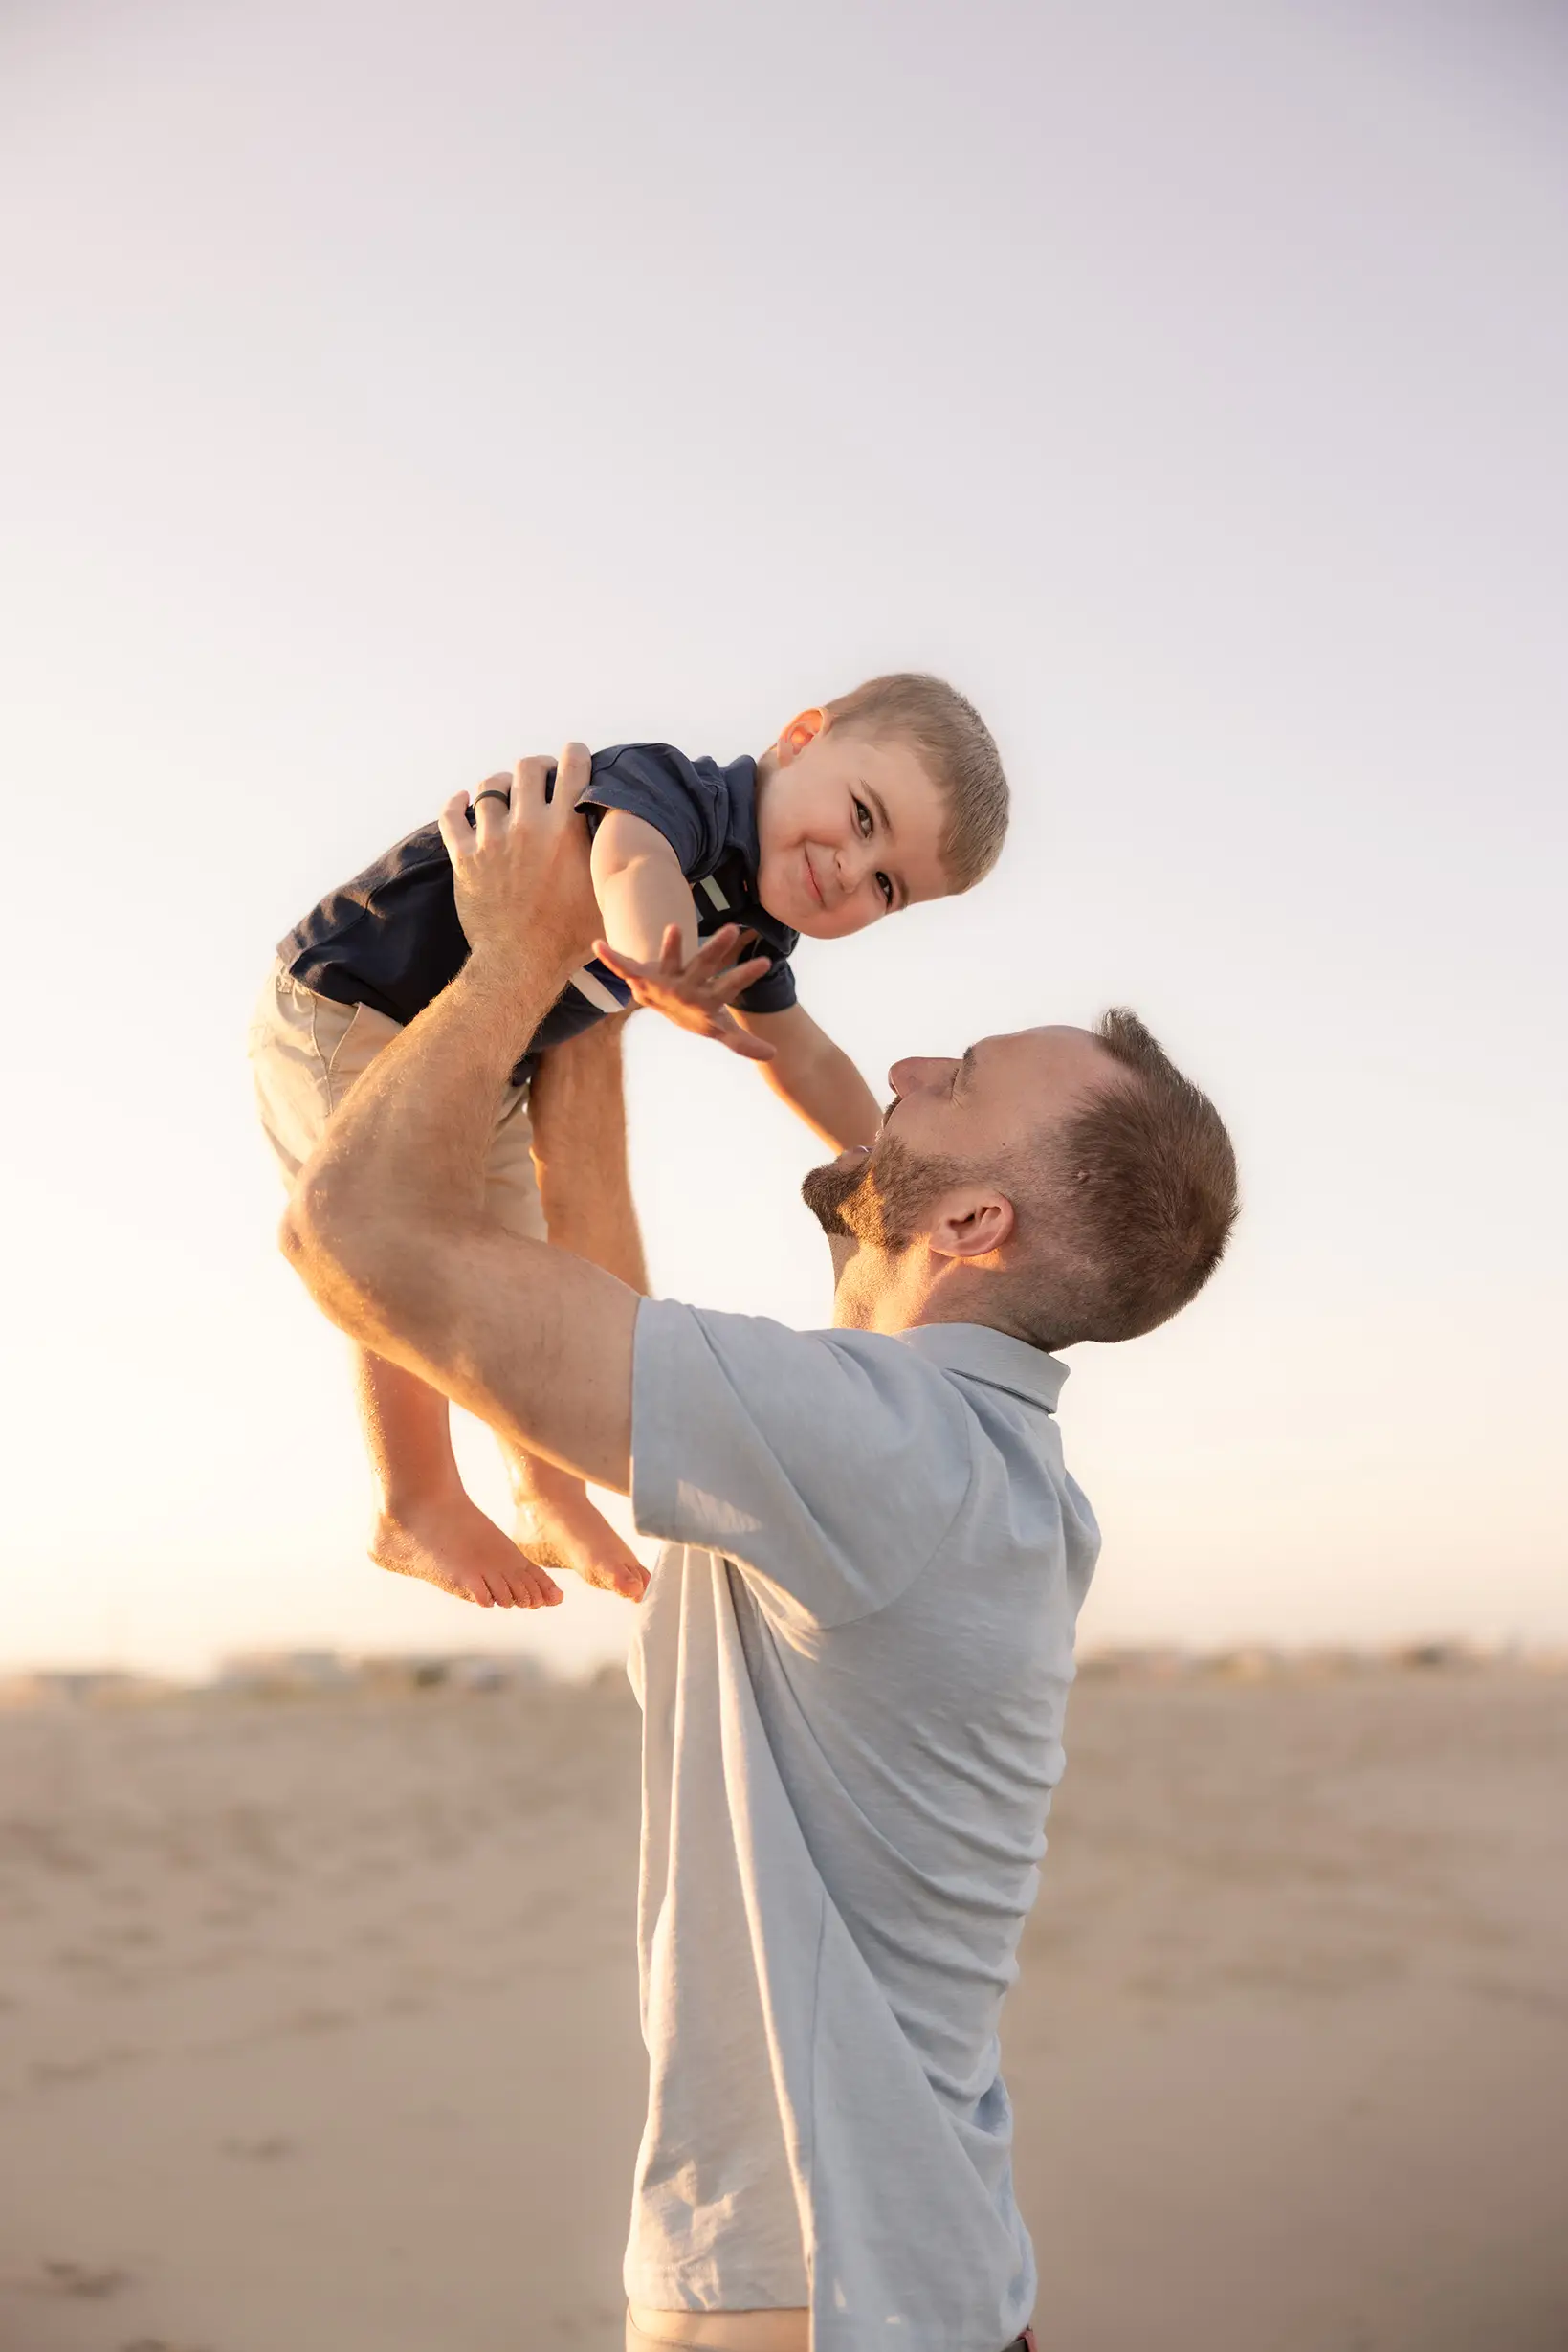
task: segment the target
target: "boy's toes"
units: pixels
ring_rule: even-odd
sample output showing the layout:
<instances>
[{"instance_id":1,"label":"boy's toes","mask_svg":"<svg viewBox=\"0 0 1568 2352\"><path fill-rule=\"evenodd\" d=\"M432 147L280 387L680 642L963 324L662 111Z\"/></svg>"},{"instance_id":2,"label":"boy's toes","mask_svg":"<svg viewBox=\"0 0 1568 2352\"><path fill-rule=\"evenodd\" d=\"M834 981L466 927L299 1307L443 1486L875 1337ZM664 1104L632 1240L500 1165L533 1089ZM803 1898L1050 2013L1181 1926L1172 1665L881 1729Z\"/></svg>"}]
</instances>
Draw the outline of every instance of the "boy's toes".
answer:
<instances>
[{"instance_id":1,"label":"boy's toes","mask_svg":"<svg viewBox=\"0 0 1568 2352\"><path fill-rule=\"evenodd\" d=\"M635 1602L643 1599L649 1581L648 1572L632 1555L626 1553L619 1556L587 1562L580 1571L585 1581L597 1588L612 1591L624 1598Z\"/></svg>"},{"instance_id":2,"label":"boy's toes","mask_svg":"<svg viewBox=\"0 0 1568 2352\"><path fill-rule=\"evenodd\" d=\"M559 1572L571 1571L586 1584L634 1602L642 1600L649 1581L647 1571L612 1527L579 1491L569 1503L536 1497L519 1508L515 1542L548 1586L553 1599L560 1599L559 1591L544 1574L545 1565Z\"/></svg>"},{"instance_id":3,"label":"boy's toes","mask_svg":"<svg viewBox=\"0 0 1568 2352\"><path fill-rule=\"evenodd\" d=\"M542 1568L521 1555L500 1530L464 1496L453 1502L444 1500L415 1515L397 1517L384 1512L375 1523L367 1549L372 1560L385 1569L427 1582L481 1609L554 1607L563 1598L559 1587Z\"/></svg>"},{"instance_id":4,"label":"boy's toes","mask_svg":"<svg viewBox=\"0 0 1568 2352\"><path fill-rule=\"evenodd\" d=\"M648 1571L608 1523L596 1511L591 1515L597 1523L580 1530L571 1546L569 1559L564 1562L585 1584L634 1602L642 1600L649 1582Z\"/></svg>"},{"instance_id":5,"label":"boy's toes","mask_svg":"<svg viewBox=\"0 0 1568 2352\"><path fill-rule=\"evenodd\" d=\"M542 1567L529 1561L519 1553L517 1567L508 1570L508 1605L528 1609L557 1606L563 1597L561 1588Z\"/></svg>"},{"instance_id":6,"label":"boy's toes","mask_svg":"<svg viewBox=\"0 0 1568 2352\"><path fill-rule=\"evenodd\" d=\"M544 1567L521 1554L509 1540L501 1536L493 1555L485 1559L484 1574L491 1606L530 1609L555 1606L563 1599L561 1589Z\"/></svg>"}]
</instances>

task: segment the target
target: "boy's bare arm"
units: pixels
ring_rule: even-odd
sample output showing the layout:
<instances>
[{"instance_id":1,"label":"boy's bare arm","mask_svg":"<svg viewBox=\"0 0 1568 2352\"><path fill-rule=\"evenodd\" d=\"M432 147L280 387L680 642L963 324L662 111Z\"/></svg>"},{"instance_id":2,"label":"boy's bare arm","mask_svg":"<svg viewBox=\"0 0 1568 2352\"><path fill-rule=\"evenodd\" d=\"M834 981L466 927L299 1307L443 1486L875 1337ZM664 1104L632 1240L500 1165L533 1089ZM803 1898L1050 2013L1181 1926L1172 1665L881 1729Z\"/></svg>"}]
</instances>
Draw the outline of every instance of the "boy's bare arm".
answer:
<instances>
[{"instance_id":1,"label":"boy's bare arm","mask_svg":"<svg viewBox=\"0 0 1568 2352\"><path fill-rule=\"evenodd\" d=\"M592 839L591 871L605 938L616 951L637 962L650 962L657 957L670 927L679 930L684 960L689 960L697 945L697 927L691 891L674 849L654 826L628 811L611 809L605 813Z\"/></svg>"},{"instance_id":2,"label":"boy's bare arm","mask_svg":"<svg viewBox=\"0 0 1568 2352\"><path fill-rule=\"evenodd\" d=\"M379 1055L344 1102L300 1174L283 1225L282 1246L324 1311L356 1340L411 1370L519 1445L611 1490L628 1491L635 1291L568 1251L514 1237L484 1216L484 1168L495 1111L512 1066L600 926L575 798L587 782L587 751L570 744L559 763L563 790L545 802L546 759L518 763L508 809L496 796L479 799L471 832L463 793L443 811L442 829L453 865L458 911L474 952L453 983Z\"/></svg>"},{"instance_id":3,"label":"boy's bare arm","mask_svg":"<svg viewBox=\"0 0 1568 2352\"><path fill-rule=\"evenodd\" d=\"M762 1065L762 1074L773 1090L835 1151L873 1143L881 1123L879 1106L854 1063L798 1004L773 1014L736 1013L744 1029L773 1046L774 1057Z\"/></svg>"},{"instance_id":4,"label":"boy's bare arm","mask_svg":"<svg viewBox=\"0 0 1568 2352\"><path fill-rule=\"evenodd\" d=\"M630 1014L618 1014L542 1055L530 1094L534 1162L549 1240L608 1272L639 1293L647 1293L647 1272L629 1178L623 1079L622 1032Z\"/></svg>"}]
</instances>

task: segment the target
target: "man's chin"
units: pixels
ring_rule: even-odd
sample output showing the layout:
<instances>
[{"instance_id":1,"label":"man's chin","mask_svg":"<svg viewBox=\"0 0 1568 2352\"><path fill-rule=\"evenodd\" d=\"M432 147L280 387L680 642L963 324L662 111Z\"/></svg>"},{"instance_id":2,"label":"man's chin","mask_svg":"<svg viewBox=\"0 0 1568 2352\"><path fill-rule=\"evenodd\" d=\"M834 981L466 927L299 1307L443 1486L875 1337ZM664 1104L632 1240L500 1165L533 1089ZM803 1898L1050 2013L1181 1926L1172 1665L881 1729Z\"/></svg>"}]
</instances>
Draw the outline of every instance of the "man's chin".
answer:
<instances>
[{"instance_id":1,"label":"man's chin","mask_svg":"<svg viewBox=\"0 0 1568 2352\"><path fill-rule=\"evenodd\" d=\"M809 1171L802 1183L802 1198L828 1236L853 1240L855 1232L843 1214L845 1206L860 1188L871 1164L872 1153L868 1146L851 1146L831 1162Z\"/></svg>"},{"instance_id":2,"label":"man's chin","mask_svg":"<svg viewBox=\"0 0 1568 2352\"><path fill-rule=\"evenodd\" d=\"M907 1250L926 1228L925 1221L945 1189L974 1176L969 1164L946 1157L917 1154L884 1128L873 1148L848 1152L806 1177L802 1196L828 1234L894 1256Z\"/></svg>"}]
</instances>

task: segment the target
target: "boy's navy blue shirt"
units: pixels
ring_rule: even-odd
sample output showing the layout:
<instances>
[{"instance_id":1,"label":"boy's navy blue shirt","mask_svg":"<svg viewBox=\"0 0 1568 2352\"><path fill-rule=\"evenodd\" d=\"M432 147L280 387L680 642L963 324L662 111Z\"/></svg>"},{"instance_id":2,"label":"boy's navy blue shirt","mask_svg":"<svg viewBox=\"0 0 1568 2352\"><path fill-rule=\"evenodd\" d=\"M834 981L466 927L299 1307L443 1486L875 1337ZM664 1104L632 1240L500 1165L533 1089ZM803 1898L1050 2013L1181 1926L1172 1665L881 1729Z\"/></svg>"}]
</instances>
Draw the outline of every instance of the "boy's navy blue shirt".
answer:
<instances>
[{"instance_id":1,"label":"boy's navy blue shirt","mask_svg":"<svg viewBox=\"0 0 1568 2352\"><path fill-rule=\"evenodd\" d=\"M619 745L591 755L590 781L578 802L592 829L606 810L621 809L647 820L670 842L693 892L699 936L734 922L757 936L752 955L769 955L772 967L736 1001L742 1010L767 1014L786 1009L797 998L789 958L799 936L766 913L757 898L756 762L746 756L724 766L660 744ZM457 916L451 865L437 827L431 824L404 838L353 879L332 892L279 943L278 954L288 974L322 996L350 1005L363 1003L405 1025L453 979L470 952ZM529 1079L541 1054L631 1002L627 985L596 960L577 973L542 1021L512 1076L516 1084Z\"/></svg>"}]
</instances>

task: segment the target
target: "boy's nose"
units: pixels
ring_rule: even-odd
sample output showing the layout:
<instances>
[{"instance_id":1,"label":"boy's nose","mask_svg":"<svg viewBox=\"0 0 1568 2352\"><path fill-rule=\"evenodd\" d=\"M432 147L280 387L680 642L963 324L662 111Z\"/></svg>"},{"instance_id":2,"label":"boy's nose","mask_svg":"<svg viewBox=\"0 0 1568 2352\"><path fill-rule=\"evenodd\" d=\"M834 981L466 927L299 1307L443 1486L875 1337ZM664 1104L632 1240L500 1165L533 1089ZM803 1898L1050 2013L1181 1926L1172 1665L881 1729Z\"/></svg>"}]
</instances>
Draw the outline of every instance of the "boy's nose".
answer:
<instances>
[{"instance_id":1,"label":"boy's nose","mask_svg":"<svg viewBox=\"0 0 1568 2352\"><path fill-rule=\"evenodd\" d=\"M856 837L837 845L834 854L834 863L841 893L847 899L862 886L875 866L874 844Z\"/></svg>"}]
</instances>

